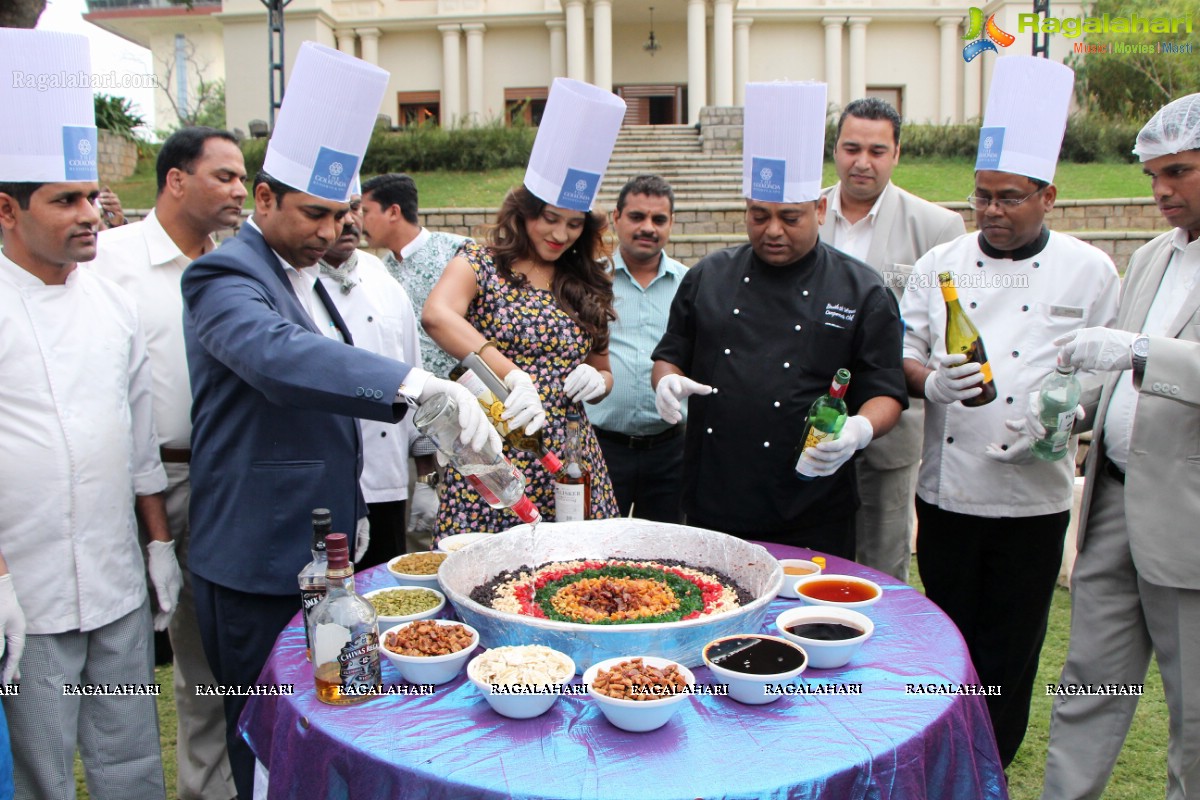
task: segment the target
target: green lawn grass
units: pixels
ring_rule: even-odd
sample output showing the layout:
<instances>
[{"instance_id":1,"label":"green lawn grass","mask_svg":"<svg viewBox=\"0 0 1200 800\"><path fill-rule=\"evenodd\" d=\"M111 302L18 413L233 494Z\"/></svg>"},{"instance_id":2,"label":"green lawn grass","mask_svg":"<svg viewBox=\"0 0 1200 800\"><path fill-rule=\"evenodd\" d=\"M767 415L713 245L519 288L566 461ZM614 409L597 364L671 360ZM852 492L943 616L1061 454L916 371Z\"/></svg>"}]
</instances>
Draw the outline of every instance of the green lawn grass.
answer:
<instances>
[{"instance_id":1,"label":"green lawn grass","mask_svg":"<svg viewBox=\"0 0 1200 800\"><path fill-rule=\"evenodd\" d=\"M482 172L418 172L412 174L420 190L422 208L496 208L508 189L521 183L524 173L523 167ZM1149 180L1142 174L1140 164L1060 164L1056 176L1060 199L1096 199L1150 196ZM973 162L966 159L906 159L902 157L893 177L898 186L934 202L961 201L973 191ZM155 194L154 164L142 160L136 173L128 180L112 184L124 207L130 209L146 209L153 205ZM833 164L825 164L823 180L825 185L832 185L837 179ZM248 197L247 208L252 205Z\"/></svg>"}]
</instances>

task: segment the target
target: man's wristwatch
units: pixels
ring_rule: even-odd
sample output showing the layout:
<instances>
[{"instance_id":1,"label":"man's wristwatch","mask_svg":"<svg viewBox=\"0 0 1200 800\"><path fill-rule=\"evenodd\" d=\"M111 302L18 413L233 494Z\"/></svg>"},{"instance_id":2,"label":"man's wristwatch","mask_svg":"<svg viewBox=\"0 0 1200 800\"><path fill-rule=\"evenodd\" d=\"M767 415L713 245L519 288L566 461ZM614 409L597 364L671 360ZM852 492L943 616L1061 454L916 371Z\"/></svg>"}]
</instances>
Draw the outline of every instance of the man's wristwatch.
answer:
<instances>
[{"instance_id":1,"label":"man's wristwatch","mask_svg":"<svg viewBox=\"0 0 1200 800\"><path fill-rule=\"evenodd\" d=\"M440 476L439 471L435 469L431 472L417 477L416 482L428 485L435 488L440 484Z\"/></svg>"},{"instance_id":2,"label":"man's wristwatch","mask_svg":"<svg viewBox=\"0 0 1200 800\"><path fill-rule=\"evenodd\" d=\"M1149 338L1146 334L1141 334L1134 339L1131 346L1132 358L1132 366L1135 374L1139 376L1144 374L1149 352Z\"/></svg>"}]
</instances>

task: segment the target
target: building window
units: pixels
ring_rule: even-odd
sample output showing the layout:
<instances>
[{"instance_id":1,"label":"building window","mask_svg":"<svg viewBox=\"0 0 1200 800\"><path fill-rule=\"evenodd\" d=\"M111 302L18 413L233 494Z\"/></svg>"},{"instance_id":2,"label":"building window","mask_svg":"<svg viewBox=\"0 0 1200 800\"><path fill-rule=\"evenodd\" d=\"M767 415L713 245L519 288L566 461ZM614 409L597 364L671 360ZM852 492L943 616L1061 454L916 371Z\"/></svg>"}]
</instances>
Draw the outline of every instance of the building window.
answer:
<instances>
[{"instance_id":1,"label":"building window","mask_svg":"<svg viewBox=\"0 0 1200 800\"><path fill-rule=\"evenodd\" d=\"M548 92L547 87L526 87L522 88L505 88L505 100L506 120L510 125L520 120L526 124L535 127L539 125L545 109Z\"/></svg>"},{"instance_id":2,"label":"building window","mask_svg":"<svg viewBox=\"0 0 1200 800\"><path fill-rule=\"evenodd\" d=\"M904 86L868 86L866 89L866 96L879 98L891 104L896 110L902 119L904 117L904 109L903 102Z\"/></svg>"},{"instance_id":3,"label":"building window","mask_svg":"<svg viewBox=\"0 0 1200 800\"><path fill-rule=\"evenodd\" d=\"M427 92L397 92L398 113L397 122L398 126L404 128L425 125L440 126L440 92L434 91Z\"/></svg>"}]
</instances>

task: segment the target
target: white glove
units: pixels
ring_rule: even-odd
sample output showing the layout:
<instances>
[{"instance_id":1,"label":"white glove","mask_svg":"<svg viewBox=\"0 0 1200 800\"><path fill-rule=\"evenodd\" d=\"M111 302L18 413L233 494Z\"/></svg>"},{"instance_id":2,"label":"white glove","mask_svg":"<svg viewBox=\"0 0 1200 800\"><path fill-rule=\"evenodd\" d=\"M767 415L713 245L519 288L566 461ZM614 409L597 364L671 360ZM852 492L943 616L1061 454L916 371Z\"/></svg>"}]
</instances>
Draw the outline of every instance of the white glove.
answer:
<instances>
[{"instance_id":1,"label":"white glove","mask_svg":"<svg viewBox=\"0 0 1200 800\"><path fill-rule=\"evenodd\" d=\"M1055 340L1053 344L1060 346L1059 360L1083 370L1102 371L1124 371L1132 368L1132 343L1139 334L1135 332L1099 327L1093 327L1073 331Z\"/></svg>"},{"instance_id":2,"label":"white glove","mask_svg":"<svg viewBox=\"0 0 1200 800\"><path fill-rule=\"evenodd\" d=\"M0 684L7 685L20 678L19 665L25 645L26 629L26 620L15 594L11 574L0 575L0 656L4 657L2 674L0 674Z\"/></svg>"},{"instance_id":3,"label":"white glove","mask_svg":"<svg viewBox=\"0 0 1200 800\"><path fill-rule=\"evenodd\" d=\"M154 614L154 627L156 631L162 631L166 629L176 607L183 581L182 574L175 555L175 542L152 540L147 544L148 560L148 571L158 599L159 611Z\"/></svg>"},{"instance_id":4,"label":"white glove","mask_svg":"<svg viewBox=\"0 0 1200 800\"><path fill-rule=\"evenodd\" d=\"M587 402L603 396L607 388L606 383L600 372L589 364L581 363L566 377L563 388L564 392L573 402Z\"/></svg>"},{"instance_id":5,"label":"white glove","mask_svg":"<svg viewBox=\"0 0 1200 800\"><path fill-rule=\"evenodd\" d=\"M546 414L537 391L529 375L515 368L505 376L504 383L510 389L510 393L504 402L505 410L500 416L514 429L524 427L525 434L533 434L544 426L546 419Z\"/></svg>"},{"instance_id":6,"label":"white glove","mask_svg":"<svg viewBox=\"0 0 1200 800\"><path fill-rule=\"evenodd\" d=\"M873 438L873 426L867 418L858 415L847 418L837 439L823 441L812 447L804 448L795 468L800 474L809 477L824 477L834 473L852 457L854 453L866 447Z\"/></svg>"},{"instance_id":7,"label":"white glove","mask_svg":"<svg viewBox=\"0 0 1200 800\"><path fill-rule=\"evenodd\" d=\"M1031 449L1035 442L1045 437L1046 431L1040 419L1041 408L1040 391L1029 392L1025 416L1021 418L1007 419L1005 425L1007 429L1021 436L1018 441L1005 447L997 443L989 443L985 449L985 455L998 462L1019 465L1031 463L1037 458ZM1086 413L1082 405L1078 405L1075 410L1075 418L1078 422L1086 417Z\"/></svg>"},{"instance_id":8,"label":"white glove","mask_svg":"<svg viewBox=\"0 0 1200 800\"><path fill-rule=\"evenodd\" d=\"M497 452L501 451L501 442L498 434L473 394L463 386L455 382L430 376L426 381L418 400L419 404L425 402L434 396L444 393L450 395L458 405L460 431L460 441L478 451L484 448L490 438Z\"/></svg>"},{"instance_id":9,"label":"white glove","mask_svg":"<svg viewBox=\"0 0 1200 800\"><path fill-rule=\"evenodd\" d=\"M656 388L655 406L661 418L668 423L677 424L682 419L681 406L681 401L685 398L694 394L705 395L712 394L715 390L711 386L699 383L681 375L670 373L661 378Z\"/></svg>"},{"instance_id":10,"label":"white glove","mask_svg":"<svg viewBox=\"0 0 1200 800\"><path fill-rule=\"evenodd\" d=\"M437 489L426 483L418 482L410 499L408 533L414 537L423 535L432 536L436 527L436 519L440 501Z\"/></svg>"},{"instance_id":11,"label":"white glove","mask_svg":"<svg viewBox=\"0 0 1200 800\"><path fill-rule=\"evenodd\" d=\"M368 550L370 541L370 529L369 518L366 517L358 519L356 526L356 541L353 560L356 564L362 560Z\"/></svg>"},{"instance_id":12,"label":"white glove","mask_svg":"<svg viewBox=\"0 0 1200 800\"><path fill-rule=\"evenodd\" d=\"M959 353L940 357L938 366L927 377L925 383L925 398L936 403L947 405L977 396L984 390L981 385L983 381L980 364L976 362L967 362L967 355Z\"/></svg>"}]
</instances>

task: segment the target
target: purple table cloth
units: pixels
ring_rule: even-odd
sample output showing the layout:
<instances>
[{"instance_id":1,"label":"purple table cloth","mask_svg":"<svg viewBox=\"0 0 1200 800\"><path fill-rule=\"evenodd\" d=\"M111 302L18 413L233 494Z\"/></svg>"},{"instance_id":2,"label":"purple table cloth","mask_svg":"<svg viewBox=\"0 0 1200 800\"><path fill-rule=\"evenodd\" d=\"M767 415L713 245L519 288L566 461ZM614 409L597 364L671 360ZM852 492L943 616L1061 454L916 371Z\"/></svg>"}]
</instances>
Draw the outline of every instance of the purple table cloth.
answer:
<instances>
[{"instance_id":1,"label":"purple table cloth","mask_svg":"<svg viewBox=\"0 0 1200 800\"><path fill-rule=\"evenodd\" d=\"M918 591L889 577L843 559L828 557L827 572L865 576L884 586L884 598L865 611L876 624L875 633L847 666L832 670L807 669L801 676L809 686L861 684L861 694L788 695L768 705L746 706L724 696L690 696L666 726L650 733L628 733L611 726L588 696L561 696L549 712L532 720L511 720L495 713L464 674L426 696L384 696L353 707L331 707L317 701L299 616L280 635L259 684L294 684L294 695L251 697L240 723L244 737L270 772L269 800L365 798L609 798L666 800L670 798L828 798L832 800L921 798L955 800L1008 797L983 696L912 693L906 684L960 685L978 682L964 643L951 621ZM359 592L394 584L383 566L358 575ZM800 601L775 599L762 629L773 634L775 616ZM775 557L808 558L813 551L767 544ZM383 684L401 683L391 663L383 659ZM719 683L705 667L694 668L698 684Z\"/></svg>"}]
</instances>

